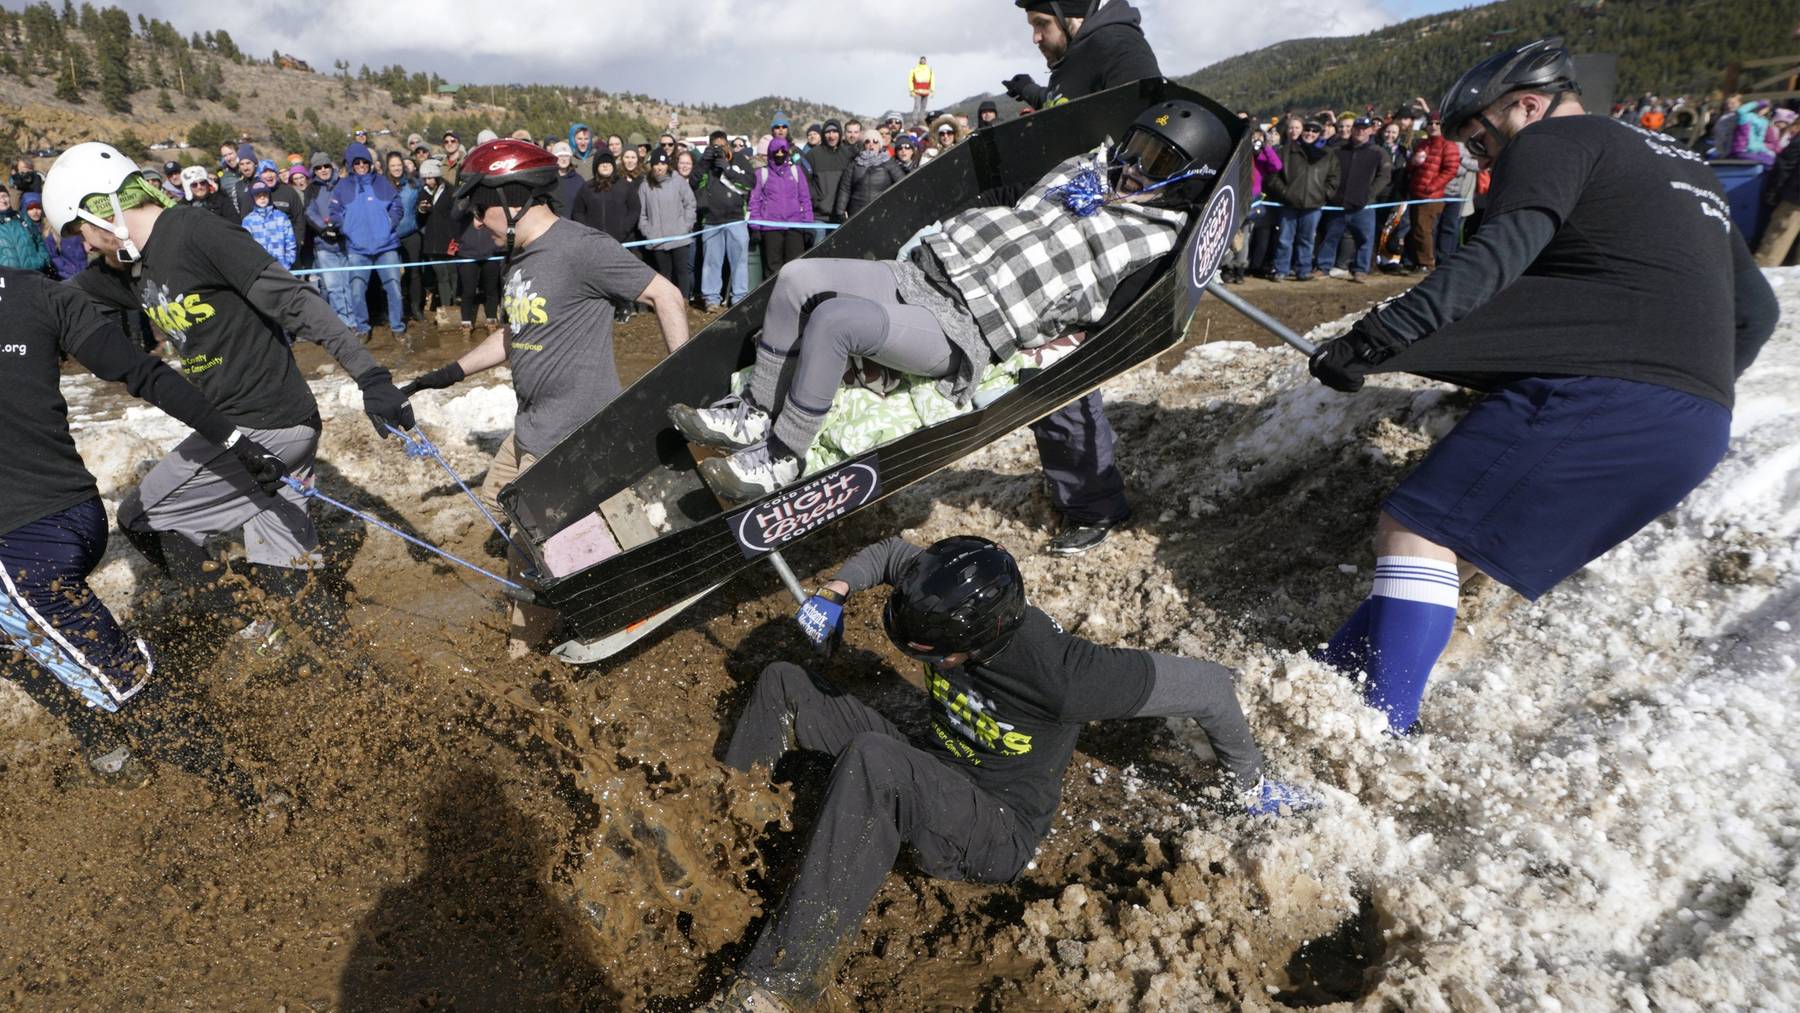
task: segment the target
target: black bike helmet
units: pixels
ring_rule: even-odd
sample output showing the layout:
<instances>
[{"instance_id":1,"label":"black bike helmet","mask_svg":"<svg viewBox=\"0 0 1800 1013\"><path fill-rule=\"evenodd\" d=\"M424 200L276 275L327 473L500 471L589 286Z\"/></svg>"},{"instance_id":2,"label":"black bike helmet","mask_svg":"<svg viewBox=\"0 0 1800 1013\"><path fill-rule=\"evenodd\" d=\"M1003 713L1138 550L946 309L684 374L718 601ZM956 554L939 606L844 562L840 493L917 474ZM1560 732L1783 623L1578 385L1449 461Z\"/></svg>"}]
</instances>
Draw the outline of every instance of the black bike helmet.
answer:
<instances>
[{"instance_id":1,"label":"black bike helmet","mask_svg":"<svg viewBox=\"0 0 1800 1013\"><path fill-rule=\"evenodd\" d=\"M1559 95L1570 92L1579 94L1572 58L1559 37L1532 42L1485 59L1463 74L1445 95L1438 108L1445 136L1453 136L1496 101L1510 93L1523 90L1540 91Z\"/></svg>"},{"instance_id":2,"label":"black bike helmet","mask_svg":"<svg viewBox=\"0 0 1800 1013\"><path fill-rule=\"evenodd\" d=\"M893 588L884 613L886 633L906 654L933 663L950 655L966 652L976 662L994 657L1007 645L1023 621L1026 605L1022 576L1012 556L990 540L972 536L956 536L934 543L906 566Z\"/></svg>"},{"instance_id":3,"label":"black bike helmet","mask_svg":"<svg viewBox=\"0 0 1800 1013\"><path fill-rule=\"evenodd\" d=\"M1135 119L1111 154L1109 172L1113 189L1118 190L1126 166L1133 166L1153 181L1169 180L1188 172L1193 176L1158 193L1153 203L1179 205L1192 203L1209 190L1231 156L1234 147L1228 128L1217 116L1196 103L1171 99L1148 108Z\"/></svg>"}]
</instances>

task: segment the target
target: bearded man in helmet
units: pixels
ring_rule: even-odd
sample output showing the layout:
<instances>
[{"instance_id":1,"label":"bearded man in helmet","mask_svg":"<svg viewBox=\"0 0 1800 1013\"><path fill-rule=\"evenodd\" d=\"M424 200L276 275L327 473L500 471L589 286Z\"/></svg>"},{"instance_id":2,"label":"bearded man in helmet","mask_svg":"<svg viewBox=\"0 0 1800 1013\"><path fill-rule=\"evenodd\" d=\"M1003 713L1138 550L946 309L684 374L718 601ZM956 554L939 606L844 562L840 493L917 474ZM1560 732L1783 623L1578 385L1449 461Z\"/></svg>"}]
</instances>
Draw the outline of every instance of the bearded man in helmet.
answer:
<instances>
[{"instance_id":1,"label":"bearded man in helmet","mask_svg":"<svg viewBox=\"0 0 1800 1013\"><path fill-rule=\"evenodd\" d=\"M1667 511L1704 480L1727 450L1735 382L1774 328L1779 308L1732 221L1716 177L1698 157L1660 134L1583 111L1571 57L1558 40L1543 40L1484 59L1453 85L1440 106L1443 134L1460 141L1493 173L1486 217L1477 236L1414 289L1363 317L1344 336L1323 344L1311 359L1312 375L1336 390L1355 393L1370 373L1402 371L1445 379L1488 392L1385 502L1375 537L1374 590L1323 650L1321 659L1348 672L1367 672L1365 696L1398 735L1413 727L1429 673L1451 636L1461 580L1478 570L1533 600Z\"/></svg>"},{"instance_id":2,"label":"bearded man in helmet","mask_svg":"<svg viewBox=\"0 0 1800 1013\"><path fill-rule=\"evenodd\" d=\"M473 208L478 226L493 236L503 249L503 308L506 324L457 361L407 383L405 392L447 388L473 374L508 363L520 405L513 432L498 449L481 491L488 507L498 515L498 492L622 392L612 351L615 303L651 304L670 352L689 338L686 304L678 289L604 233L558 216L552 202L560 175L556 155L528 141L501 139L485 142L469 152L462 162L455 198ZM556 616L552 610L515 604L508 650L515 657L524 657L551 633ZM509 559L515 576L529 563L515 549Z\"/></svg>"},{"instance_id":3,"label":"bearded man in helmet","mask_svg":"<svg viewBox=\"0 0 1800 1013\"><path fill-rule=\"evenodd\" d=\"M109 306L146 313L179 359L180 369L226 419L277 457L290 475L309 483L321 427L318 407L293 357L292 336L319 342L357 382L376 432L413 426L412 411L390 377L315 291L277 264L241 227L195 205L178 206L115 149L100 142L87 142L70 148L53 163L43 190L46 214L59 236L76 232L117 271L84 271L72 282ZM303 494L284 485L272 495L258 486L239 460L197 433L180 443L120 502L117 521L127 538L151 562L185 584L204 584L204 544L208 536L242 527L253 582L277 600L298 602L309 620L336 623L339 606L321 597L305 571L318 563L317 536Z\"/></svg>"},{"instance_id":4,"label":"bearded man in helmet","mask_svg":"<svg viewBox=\"0 0 1800 1013\"><path fill-rule=\"evenodd\" d=\"M701 470L717 493L734 500L753 499L793 482L835 396L849 358L856 355L906 374L938 379L940 393L966 404L989 365L1104 317L1117 286L1139 268L1170 252L1179 240L1192 200L1208 191L1233 151L1229 131L1216 115L1192 102L1170 101L1153 106L1122 127L1118 146L1073 157L1054 168L1014 204L965 211L923 231L892 262L809 258L783 268L764 319L747 396L729 396L707 407L672 406L671 419L688 440L735 450L730 456L702 461Z\"/></svg>"},{"instance_id":5,"label":"bearded man in helmet","mask_svg":"<svg viewBox=\"0 0 1800 1013\"><path fill-rule=\"evenodd\" d=\"M742 963L727 996L740 1008L777 1010L812 1002L829 982L833 962L891 869L902 844L912 845L922 871L941 878L1005 884L1021 875L1050 828L1079 732L1088 721L1146 717L1195 718L1225 771L1216 800L1228 812L1279 816L1316 805L1305 793L1263 776L1263 761L1235 695L1233 672L1221 666L1178 656L1102 646L1065 633L1050 616L1028 603L1017 563L1003 548L985 539L958 535L923 549L895 537L854 555L802 608L798 621L808 637L822 643L838 635L846 597L884 583L893 585L883 616L887 635L899 650L922 663L931 716L929 732L912 738L879 712L791 663L776 662L762 672L722 759L737 770L770 769L792 748L830 753L837 761L796 881Z\"/></svg>"}]
</instances>

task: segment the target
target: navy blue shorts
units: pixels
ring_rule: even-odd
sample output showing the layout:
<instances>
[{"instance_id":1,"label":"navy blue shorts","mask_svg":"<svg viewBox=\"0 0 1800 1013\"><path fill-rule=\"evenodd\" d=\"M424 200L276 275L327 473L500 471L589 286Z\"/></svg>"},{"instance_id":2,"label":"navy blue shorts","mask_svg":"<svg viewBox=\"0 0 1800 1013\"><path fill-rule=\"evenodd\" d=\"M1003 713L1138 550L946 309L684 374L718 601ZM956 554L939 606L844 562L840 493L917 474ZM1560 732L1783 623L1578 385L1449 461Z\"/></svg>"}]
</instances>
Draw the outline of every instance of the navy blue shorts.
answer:
<instances>
[{"instance_id":1,"label":"navy blue shorts","mask_svg":"<svg viewBox=\"0 0 1800 1013\"><path fill-rule=\"evenodd\" d=\"M1732 413L1713 401L1658 385L1600 377L1530 377L1509 384L1486 397L1440 442L1383 505L1386 512L1413 531L1452 550L1485 573L1533 600L1673 507L1708 476L1727 451Z\"/></svg>"}]
</instances>

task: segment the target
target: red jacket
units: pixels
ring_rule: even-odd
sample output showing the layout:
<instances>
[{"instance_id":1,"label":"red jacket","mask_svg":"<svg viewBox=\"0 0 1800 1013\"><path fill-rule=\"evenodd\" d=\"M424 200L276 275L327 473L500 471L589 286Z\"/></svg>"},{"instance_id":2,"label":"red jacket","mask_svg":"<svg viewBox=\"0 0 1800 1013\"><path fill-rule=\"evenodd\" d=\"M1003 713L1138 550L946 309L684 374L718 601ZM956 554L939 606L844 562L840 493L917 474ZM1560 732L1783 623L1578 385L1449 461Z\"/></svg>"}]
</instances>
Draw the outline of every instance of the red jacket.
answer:
<instances>
[{"instance_id":1,"label":"red jacket","mask_svg":"<svg viewBox=\"0 0 1800 1013\"><path fill-rule=\"evenodd\" d=\"M1409 193L1413 199L1442 198L1449 182L1453 181L1460 167L1461 155L1454 141L1441 137L1423 139L1415 149L1409 172Z\"/></svg>"}]
</instances>

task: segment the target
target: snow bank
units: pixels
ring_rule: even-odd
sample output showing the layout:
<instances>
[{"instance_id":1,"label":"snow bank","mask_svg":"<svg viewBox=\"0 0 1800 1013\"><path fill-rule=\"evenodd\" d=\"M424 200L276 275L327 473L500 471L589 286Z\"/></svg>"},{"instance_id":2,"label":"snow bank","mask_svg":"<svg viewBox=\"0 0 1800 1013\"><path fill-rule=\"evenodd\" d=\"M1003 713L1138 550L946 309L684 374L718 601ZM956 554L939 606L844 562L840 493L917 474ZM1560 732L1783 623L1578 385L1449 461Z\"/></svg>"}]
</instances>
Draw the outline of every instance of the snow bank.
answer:
<instances>
[{"instance_id":1,"label":"snow bank","mask_svg":"<svg viewBox=\"0 0 1800 1013\"><path fill-rule=\"evenodd\" d=\"M1345 679L1304 658L1253 644L1224 645L1214 628L1195 623L1172 638L1191 652L1213 651L1243 670L1241 696L1275 767L1327 795L1324 812L1270 826L1200 817L1143 888L1081 885L1029 908L1023 947L1045 959L1061 986L1100 1008L1192 1008L1226 1001L1260 1006L1300 985L1287 966L1300 944L1361 920L1376 952L1355 996L1404 1009L1792 1009L1800 1006L1800 703L1795 702L1800 549L1800 271L1771 272L1787 318L1740 387L1730 457L1678 508L1532 605L1494 588L1472 608L1465 594L1461 648L1446 656L1424 701L1422 734L1394 743ZM1296 356L1237 345L1197 349L1168 379L1139 374L1127 388L1165 403L1180 381L1224 383L1221 401L1260 405L1204 466L1173 474L1155 498L1196 504L1294 480L1334 450L1378 460L1424 445L1454 423L1459 395L1422 380L1379 378L1376 390L1345 398L1308 381ZM1118 600L1085 606L1091 611L1143 609L1142 586L1126 581ZM1193 614L1211 608L1205 587L1167 596ZM1137 440L1180 440L1154 425Z\"/></svg>"}]
</instances>

